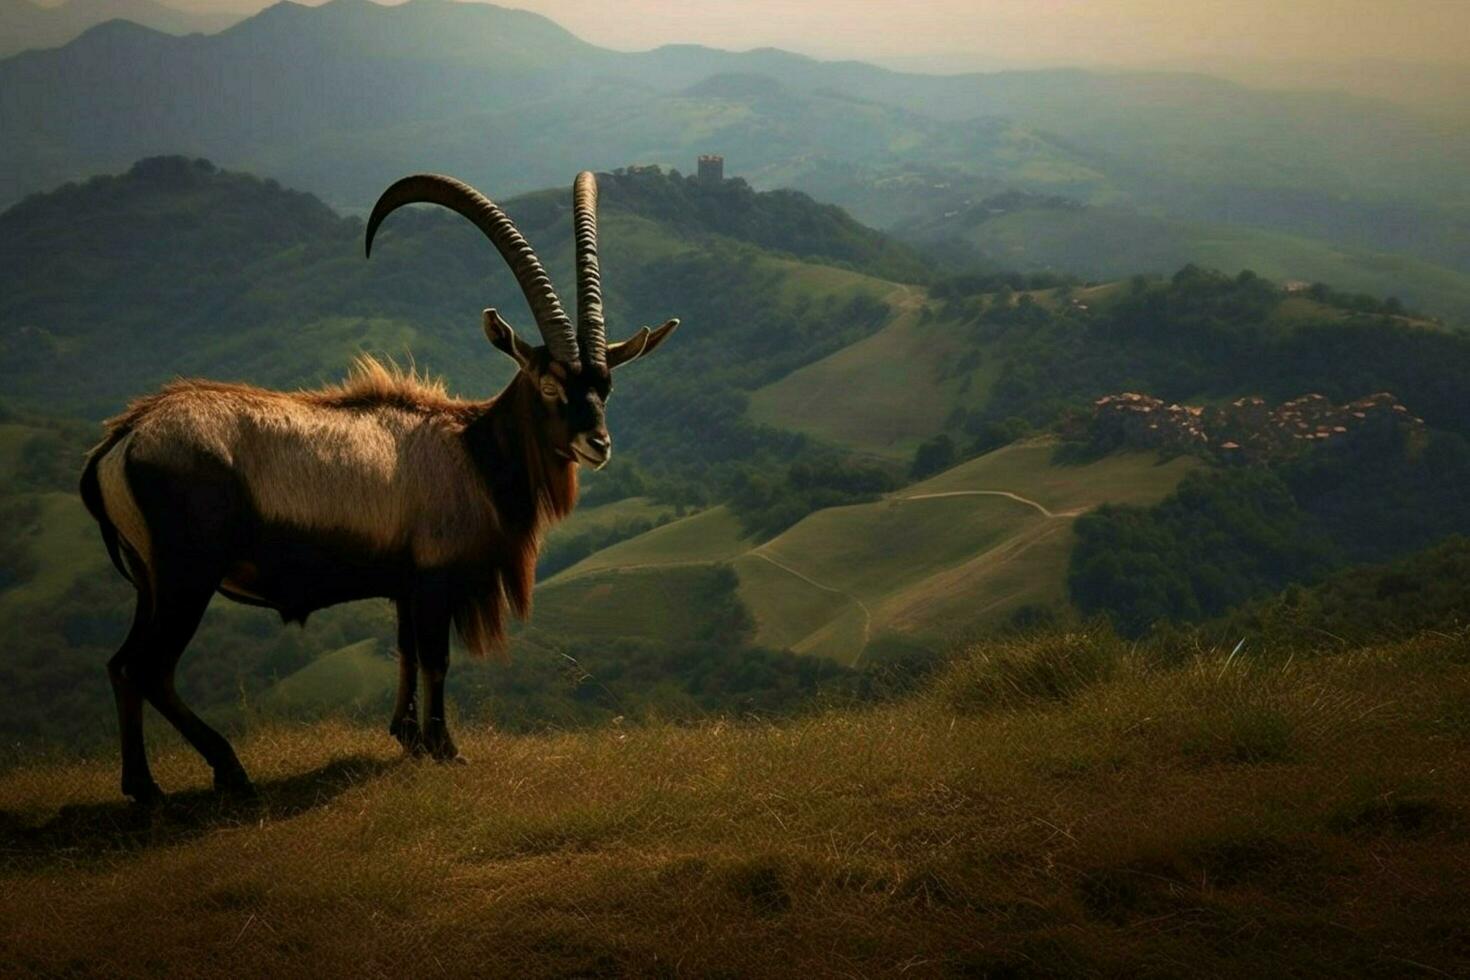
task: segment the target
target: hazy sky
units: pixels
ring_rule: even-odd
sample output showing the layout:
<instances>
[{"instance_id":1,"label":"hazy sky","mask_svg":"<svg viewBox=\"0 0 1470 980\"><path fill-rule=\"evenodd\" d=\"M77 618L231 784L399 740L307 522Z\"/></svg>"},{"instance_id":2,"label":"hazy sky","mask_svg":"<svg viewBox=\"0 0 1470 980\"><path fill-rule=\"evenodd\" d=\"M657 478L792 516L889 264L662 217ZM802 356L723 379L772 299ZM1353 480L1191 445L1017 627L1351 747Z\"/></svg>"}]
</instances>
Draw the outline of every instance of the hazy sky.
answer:
<instances>
[{"instance_id":1,"label":"hazy sky","mask_svg":"<svg viewBox=\"0 0 1470 980\"><path fill-rule=\"evenodd\" d=\"M1442 62L1470 63L1470 0L908 0L520 0L503 4L544 13L588 40L619 49L642 49L672 42L695 42L735 49L772 45L827 58L849 57L899 62L915 68L914 57L941 55L941 66L1029 64L1145 64L1206 58L1221 59L1340 61L1365 57ZM180 8L237 10L268 5L255 0L165 0Z\"/></svg>"},{"instance_id":2,"label":"hazy sky","mask_svg":"<svg viewBox=\"0 0 1470 980\"><path fill-rule=\"evenodd\" d=\"M525 0L515 5L545 13L586 38L618 48L647 47L682 39L736 49L769 44L827 57L893 58L934 53L975 54L1009 62L1085 62L1135 63L1204 56L1273 59L1337 60L1369 56L1441 61L1470 60L1470 0L930 0L921 3L874 0L692 0L683 3L660 0Z\"/></svg>"}]
</instances>

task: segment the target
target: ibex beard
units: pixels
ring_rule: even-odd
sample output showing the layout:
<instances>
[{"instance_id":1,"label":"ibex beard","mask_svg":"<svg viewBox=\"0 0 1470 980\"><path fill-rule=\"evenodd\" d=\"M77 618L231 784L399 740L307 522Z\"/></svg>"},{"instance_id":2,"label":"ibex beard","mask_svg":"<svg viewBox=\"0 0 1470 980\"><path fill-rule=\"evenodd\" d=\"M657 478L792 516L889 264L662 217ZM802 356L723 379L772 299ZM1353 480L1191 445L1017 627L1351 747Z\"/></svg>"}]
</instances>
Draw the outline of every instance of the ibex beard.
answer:
<instances>
[{"instance_id":1,"label":"ibex beard","mask_svg":"<svg viewBox=\"0 0 1470 980\"><path fill-rule=\"evenodd\" d=\"M677 319L610 345L605 336L597 240L595 176L584 171L573 187L578 304L576 325L568 318L539 260L503 210L468 185L440 175L415 175L398 181L382 194L366 225L367 252L384 217L405 204L434 202L473 221L505 258L525 295L545 343L523 341L493 308L481 314L486 338L517 363L516 375L503 391L485 402L452 398L440 385L362 357L346 383L312 391L279 392L238 384L186 379L138 400L107 424L107 435L87 458L80 489L114 563L137 591L130 633L107 665L119 715L123 793L144 804L162 798L143 749L142 704L151 703L211 765L217 790L249 795L253 788L230 743L191 711L175 691L175 668L216 591L235 601L276 609L285 620L302 622L317 609L356 599L387 598L396 606L400 682L389 730L408 753L449 761L461 758L444 722L451 625L475 656L504 652L507 615L529 616L539 544L546 529L576 505L578 466L603 467L613 450L605 416L615 368L653 352L678 326Z\"/></svg>"}]
</instances>

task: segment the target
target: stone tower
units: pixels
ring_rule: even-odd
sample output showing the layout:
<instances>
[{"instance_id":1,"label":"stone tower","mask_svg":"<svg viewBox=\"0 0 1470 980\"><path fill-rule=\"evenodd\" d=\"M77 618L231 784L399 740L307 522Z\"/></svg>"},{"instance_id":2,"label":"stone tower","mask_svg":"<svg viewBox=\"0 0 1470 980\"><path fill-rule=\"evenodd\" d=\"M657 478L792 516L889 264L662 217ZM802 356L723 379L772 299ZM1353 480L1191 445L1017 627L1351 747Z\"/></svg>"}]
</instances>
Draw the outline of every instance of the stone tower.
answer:
<instances>
[{"instance_id":1,"label":"stone tower","mask_svg":"<svg viewBox=\"0 0 1470 980\"><path fill-rule=\"evenodd\" d=\"M723 173L724 159L722 155L707 154L698 156L698 176L701 181L717 183L723 180Z\"/></svg>"}]
</instances>

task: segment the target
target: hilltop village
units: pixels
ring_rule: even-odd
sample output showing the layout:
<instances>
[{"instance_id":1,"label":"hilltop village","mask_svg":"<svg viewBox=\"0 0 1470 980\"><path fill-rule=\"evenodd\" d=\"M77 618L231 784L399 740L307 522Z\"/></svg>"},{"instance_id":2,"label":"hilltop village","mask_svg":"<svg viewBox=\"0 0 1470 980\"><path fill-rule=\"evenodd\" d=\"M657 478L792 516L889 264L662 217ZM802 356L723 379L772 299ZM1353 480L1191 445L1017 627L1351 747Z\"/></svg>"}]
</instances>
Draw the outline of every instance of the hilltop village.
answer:
<instances>
[{"instance_id":1,"label":"hilltop village","mask_svg":"<svg viewBox=\"0 0 1470 980\"><path fill-rule=\"evenodd\" d=\"M1343 436L1371 424L1390 424L1423 429L1423 420L1414 416L1390 392L1379 392L1343 405L1335 405L1325 396L1313 392L1272 407L1260 396L1243 397L1217 407L1169 404L1144 393L1125 392L1098 398L1079 438L1101 448L1134 447L1209 454L1225 462L1257 462L1280 458Z\"/></svg>"}]
</instances>

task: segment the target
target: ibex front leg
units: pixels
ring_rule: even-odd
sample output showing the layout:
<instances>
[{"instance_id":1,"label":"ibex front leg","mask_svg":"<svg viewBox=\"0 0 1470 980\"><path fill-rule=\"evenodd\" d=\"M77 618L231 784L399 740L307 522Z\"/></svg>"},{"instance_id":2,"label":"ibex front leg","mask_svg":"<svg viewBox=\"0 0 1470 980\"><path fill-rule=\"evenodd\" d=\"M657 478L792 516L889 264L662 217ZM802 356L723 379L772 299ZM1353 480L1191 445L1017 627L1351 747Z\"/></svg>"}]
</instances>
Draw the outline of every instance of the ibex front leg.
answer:
<instances>
[{"instance_id":1,"label":"ibex front leg","mask_svg":"<svg viewBox=\"0 0 1470 980\"><path fill-rule=\"evenodd\" d=\"M423 582L415 593L412 615L416 648L425 683L423 734L424 747L438 761L456 761L461 758L446 725L444 688L449 662L449 640L451 616L446 585L442 582L432 578Z\"/></svg>"},{"instance_id":2,"label":"ibex front leg","mask_svg":"<svg viewBox=\"0 0 1470 980\"><path fill-rule=\"evenodd\" d=\"M426 752L420 725L417 698L419 663L413 613L412 599L396 602L399 676L395 707L388 732L397 739L408 754L417 756Z\"/></svg>"}]
</instances>

